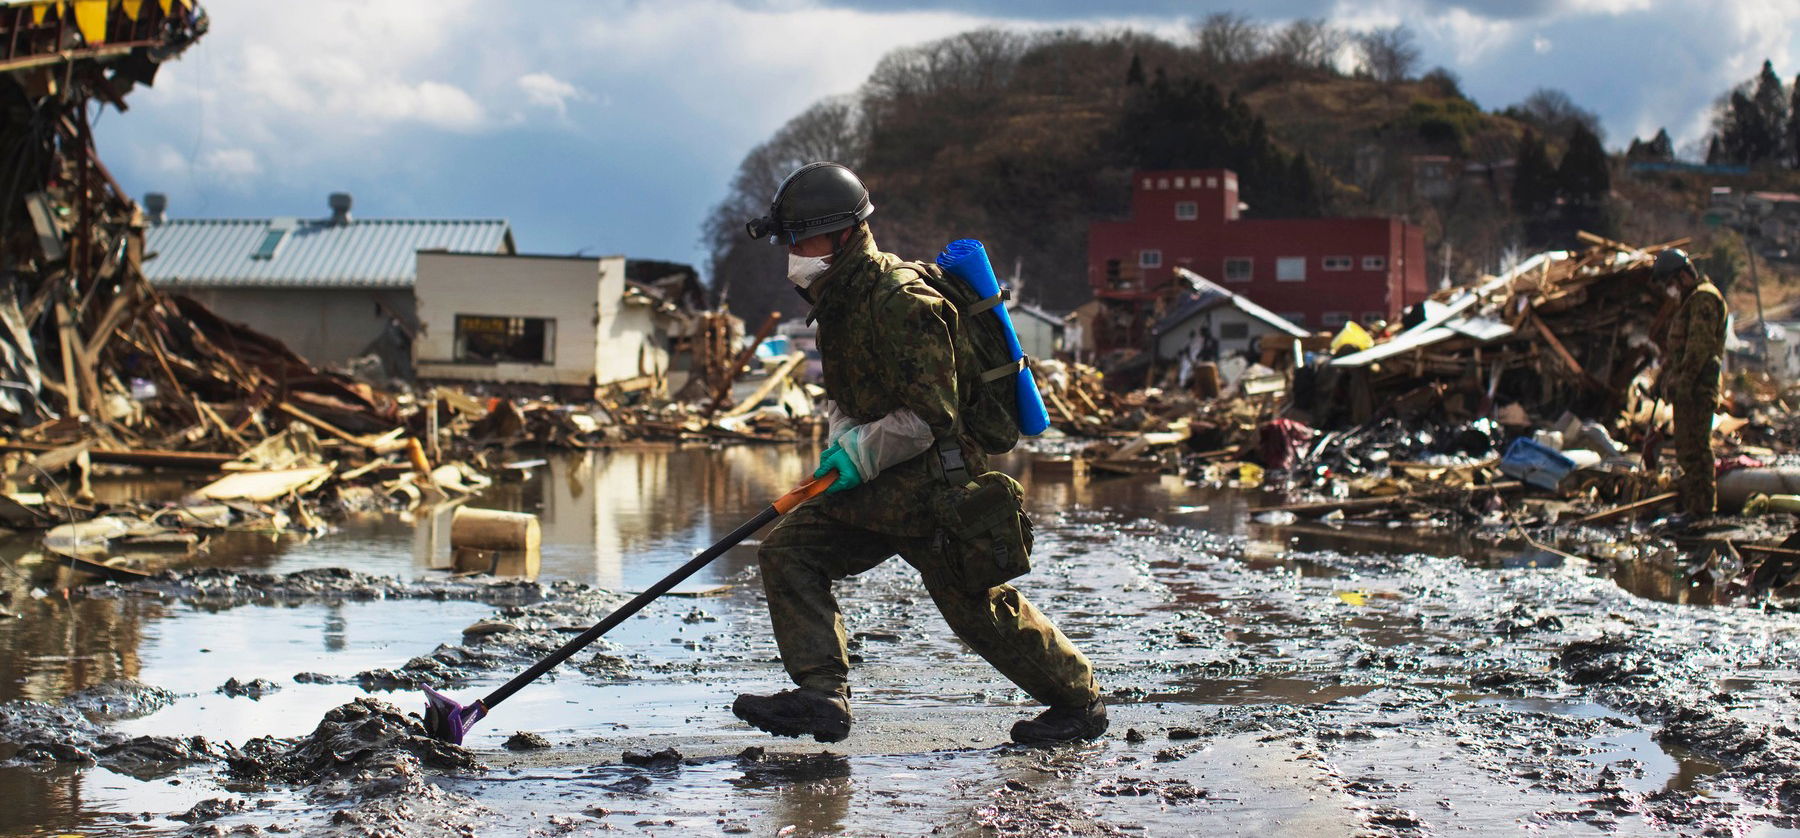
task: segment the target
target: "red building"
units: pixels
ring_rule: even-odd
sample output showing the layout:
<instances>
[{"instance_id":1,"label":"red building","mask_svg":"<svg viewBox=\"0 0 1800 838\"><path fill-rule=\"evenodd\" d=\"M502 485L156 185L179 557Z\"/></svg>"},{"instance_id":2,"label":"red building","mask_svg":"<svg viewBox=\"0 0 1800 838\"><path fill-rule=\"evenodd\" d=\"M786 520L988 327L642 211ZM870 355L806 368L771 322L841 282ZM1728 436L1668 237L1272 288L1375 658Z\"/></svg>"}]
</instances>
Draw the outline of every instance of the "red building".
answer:
<instances>
[{"instance_id":1,"label":"red building","mask_svg":"<svg viewBox=\"0 0 1800 838\"><path fill-rule=\"evenodd\" d=\"M1422 229L1393 218L1240 219L1237 175L1229 169L1141 171L1134 174L1131 220L1090 224L1088 282L1113 316L1097 326L1096 348L1145 347L1148 330L1163 302L1182 289L1173 283L1172 267L1180 266L1211 279L1310 331L1334 330L1348 320L1396 319L1403 308L1427 296Z\"/></svg>"}]
</instances>

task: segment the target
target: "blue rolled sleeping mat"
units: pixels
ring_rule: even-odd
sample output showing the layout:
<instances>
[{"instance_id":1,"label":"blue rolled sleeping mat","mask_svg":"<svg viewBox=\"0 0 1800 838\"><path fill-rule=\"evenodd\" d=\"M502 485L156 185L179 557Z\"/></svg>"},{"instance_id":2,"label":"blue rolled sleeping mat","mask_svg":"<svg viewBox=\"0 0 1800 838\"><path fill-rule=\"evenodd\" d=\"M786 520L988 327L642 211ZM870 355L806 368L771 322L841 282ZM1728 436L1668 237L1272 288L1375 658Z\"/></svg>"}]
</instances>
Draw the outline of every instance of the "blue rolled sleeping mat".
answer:
<instances>
[{"instance_id":1,"label":"blue rolled sleeping mat","mask_svg":"<svg viewBox=\"0 0 1800 838\"><path fill-rule=\"evenodd\" d=\"M973 239L962 239L950 243L935 261L948 274L956 277L974 289L981 300L1001 294L1000 286L981 242ZM1017 414L1021 433L1030 436L1038 435L1049 427L1047 410L1030 368L1026 365L1016 375ZM1005 305L996 305L990 310L999 320L1013 361L1018 361L1024 357L1014 326Z\"/></svg>"}]
</instances>

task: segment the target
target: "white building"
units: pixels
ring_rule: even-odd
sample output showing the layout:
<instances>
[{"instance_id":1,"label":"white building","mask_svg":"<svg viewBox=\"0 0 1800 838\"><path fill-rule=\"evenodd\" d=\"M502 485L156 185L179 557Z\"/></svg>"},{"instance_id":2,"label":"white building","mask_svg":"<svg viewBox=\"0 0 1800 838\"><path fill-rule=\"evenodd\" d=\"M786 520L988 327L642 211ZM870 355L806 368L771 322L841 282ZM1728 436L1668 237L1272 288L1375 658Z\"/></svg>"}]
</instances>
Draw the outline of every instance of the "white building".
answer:
<instances>
[{"instance_id":1,"label":"white building","mask_svg":"<svg viewBox=\"0 0 1800 838\"><path fill-rule=\"evenodd\" d=\"M530 255L497 255L421 251L419 255L414 297L421 328L414 343L414 361L419 379L541 385L575 389L617 384L631 389L665 386L670 356L658 324L660 302L626 281L626 260L622 255L598 258Z\"/></svg>"},{"instance_id":2,"label":"white building","mask_svg":"<svg viewBox=\"0 0 1800 838\"><path fill-rule=\"evenodd\" d=\"M1034 358L1053 359L1058 351L1063 350L1063 339L1065 327L1063 318L1031 305L1014 301L1008 303L1006 307L1024 354Z\"/></svg>"}]
</instances>

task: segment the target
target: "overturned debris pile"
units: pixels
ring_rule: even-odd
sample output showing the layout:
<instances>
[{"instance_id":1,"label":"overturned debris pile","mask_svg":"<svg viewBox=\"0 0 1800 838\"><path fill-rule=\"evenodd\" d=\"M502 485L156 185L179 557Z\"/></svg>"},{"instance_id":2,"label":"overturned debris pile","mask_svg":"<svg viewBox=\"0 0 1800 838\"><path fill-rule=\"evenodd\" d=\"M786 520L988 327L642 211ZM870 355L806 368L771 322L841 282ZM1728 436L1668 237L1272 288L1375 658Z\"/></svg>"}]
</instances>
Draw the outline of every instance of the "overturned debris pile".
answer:
<instances>
[{"instance_id":1,"label":"overturned debris pile","mask_svg":"<svg viewBox=\"0 0 1800 838\"><path fill-rule=\"evenodd\" d=\"M1387 416L1408 420L1425 417L1465 421L1492 414L1521 426L1535 418L1549 421L1565 411L1588 417L1618 417L1647 389L1633 386L1660 355L1658 344L1679 303L1650 277L1656 254L1683 241L1641 249L1584 234L1594 245L1582 252L1551 251L1536 255L1503 274L1436 295L1412 312L1403 331L1369 348L1334 357L1321 372L1316 388L1299 388L1309 396L1295 406L1309 413L1316 427L1356 426Z\"/></svg>"}]
</instances>

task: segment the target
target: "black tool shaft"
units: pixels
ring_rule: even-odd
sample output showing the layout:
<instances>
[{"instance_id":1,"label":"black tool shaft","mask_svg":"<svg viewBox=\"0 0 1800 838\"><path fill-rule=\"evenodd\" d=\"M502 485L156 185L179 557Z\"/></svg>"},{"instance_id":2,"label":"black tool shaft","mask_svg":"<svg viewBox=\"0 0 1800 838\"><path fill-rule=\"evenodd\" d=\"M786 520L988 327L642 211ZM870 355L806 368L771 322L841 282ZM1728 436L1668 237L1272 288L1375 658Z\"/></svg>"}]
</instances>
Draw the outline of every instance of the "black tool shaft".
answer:
<instances>
[{"instance_id":1,"label":"black tool shaft","mask_svg":"<svg viewBox=\"0 0 1800 838\"><path fill-rule=\"evenodd\" d=\"M603 635L669 591L728 550L782 514L775 506L771 505L713 545L550 654L482 699L482 703L489 710Z\"/></svg>"}]
</instances>

